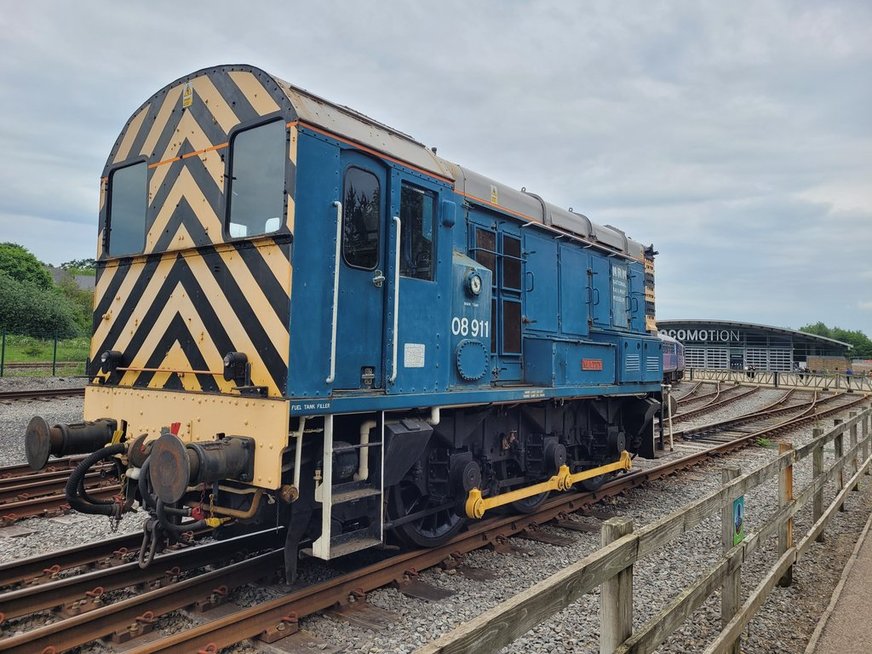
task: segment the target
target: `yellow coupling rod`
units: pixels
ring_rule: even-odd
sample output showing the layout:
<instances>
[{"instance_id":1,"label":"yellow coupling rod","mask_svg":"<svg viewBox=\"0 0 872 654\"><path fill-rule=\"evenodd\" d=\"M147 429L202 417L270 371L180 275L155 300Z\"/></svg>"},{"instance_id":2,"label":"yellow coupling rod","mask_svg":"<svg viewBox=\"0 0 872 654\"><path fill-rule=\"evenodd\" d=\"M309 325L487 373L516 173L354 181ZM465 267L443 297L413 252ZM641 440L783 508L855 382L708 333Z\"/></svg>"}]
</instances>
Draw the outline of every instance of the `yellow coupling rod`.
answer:
<instances>
[{"instance_id":1,"label":"yellow coupling rod","mask_svg":"<svg viewBox=\"0 0 872 654\"><path fill-rule=\"evenodd\" d=\"M549 480L523 488L499 494L493 497L483 498L480 489L475 488L470 491L465 505L467 517L481 519L487 510L501 506L537 495L541 493L556 490L563 491L568 490L575 484L581 481L619 470L630 470L632 465L630 455L627 451L622 451L619 459L612 463L571 474L567 465L562 465L556 475L552 476Z\"/></svg>"}]
</instances>

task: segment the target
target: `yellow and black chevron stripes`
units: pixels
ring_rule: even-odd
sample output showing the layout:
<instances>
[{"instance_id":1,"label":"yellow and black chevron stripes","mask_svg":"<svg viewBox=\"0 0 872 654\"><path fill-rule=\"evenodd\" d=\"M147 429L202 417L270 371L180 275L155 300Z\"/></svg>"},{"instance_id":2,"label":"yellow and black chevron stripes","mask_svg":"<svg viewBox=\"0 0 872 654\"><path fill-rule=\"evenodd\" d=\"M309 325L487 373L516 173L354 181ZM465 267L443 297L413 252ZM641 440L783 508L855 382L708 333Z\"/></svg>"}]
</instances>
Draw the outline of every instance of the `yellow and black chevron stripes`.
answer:
<instances>
[{"instance_id":1,"label":"yellow and black chevron stripes","mask_svg":"<svg viewBox=\"0 0 872 654\"><path fill-rule=\"evenodd\" d=\"M270 397L284 395L287 380L289 341L288 325L291 280L290 243L261 238L257 243L246 242L123 261L101 267L95 295L95 320L91 351L95 374L101 353L110 350L122 351L125 370L119 382L124 386L230 392L232 384L222 379L223 357L229 351L245 352L251 365L253 384L267 387Z\"/></svg>"},{"instance_id":2,"label":"yellow and black chevron stripes","mask_svg":"<svg viewBox=\"0 0 872 654\"><path fill-rule=\"evenodd\" d=\"M225 206L225 175L229 142L234 129L255 124L263 118L278 113L286 118L294 118L286 97L266 74L238 67L223 67L202 71L172 84L146 102L130 119L115 145L106 170L107 176L117 167L145 159L148 165L148 193L146 253L155 253L221 243ZM293 186L296 174L296 129L292 128L286 189L288 201L285 232L292 229L295 203ZM104 203L101 207L101 233L98 251L102 257L107 211ZM190 85L190 104L183 103L186 85Z\"/></svg>"}]
</instances>

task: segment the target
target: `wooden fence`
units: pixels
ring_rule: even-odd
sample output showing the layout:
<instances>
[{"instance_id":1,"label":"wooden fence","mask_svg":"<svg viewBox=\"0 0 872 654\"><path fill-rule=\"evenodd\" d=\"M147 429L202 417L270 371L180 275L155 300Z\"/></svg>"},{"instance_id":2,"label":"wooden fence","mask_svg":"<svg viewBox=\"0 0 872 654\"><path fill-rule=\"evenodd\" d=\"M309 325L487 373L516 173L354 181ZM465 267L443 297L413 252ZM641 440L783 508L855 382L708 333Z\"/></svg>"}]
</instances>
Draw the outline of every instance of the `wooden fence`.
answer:
<instances>
[{"instance_id":1,"label":"wooden fence","mask_svg":"<svg viewBox=\"0 0 872 654\"><path fill-rule=\"evenodd\" d=\"M721 590L722 630L706 649L706 654L739 652L739 636L776 585L791 585L793 567L815 542L823 541L825 527L835 512L841 509L850 490L856 490L861 476L870 474L872 462L872 409L867 408L858 415L853 411L846 422L836 418L834 427L827 432L815 428L812 441L798 449L782 442L778 458L742 476L736 467L723 470L723 488L635 531L630 520L614 518L602 524L602 548L462 625L432 643L416 650L416 654L495 652L600 585L600 653L649 653L657 648L715 592ZM721 512L723 556L641 628L633 632L633 564L648 554L662 551L674 539L691 530L710 515ZM777 476L779 480L779 508L758 530L734 545L733 533L734 501L752 489ZM778 536L778 560L741 605L741 565L772 536ZM813 470L813 481L794 495L793 465L811 455ZM811 502L814 524L798 542L794 542L793 515ZM835 481L838 493L826 510L823 504L824 485ZM835 457L830 467L824 467L824 446L832 442Z\"/></svg>"}]
</instances>

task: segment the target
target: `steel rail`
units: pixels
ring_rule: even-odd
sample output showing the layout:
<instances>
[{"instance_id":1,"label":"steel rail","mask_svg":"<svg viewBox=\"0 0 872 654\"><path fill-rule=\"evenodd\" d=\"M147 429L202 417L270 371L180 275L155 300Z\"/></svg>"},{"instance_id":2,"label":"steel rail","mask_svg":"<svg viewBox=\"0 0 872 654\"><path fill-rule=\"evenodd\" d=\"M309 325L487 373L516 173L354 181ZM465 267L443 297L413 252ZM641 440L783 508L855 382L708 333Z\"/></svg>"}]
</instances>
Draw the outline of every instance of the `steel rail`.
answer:
<instances>
[{"instance_id":1,"label":"steel rail","mask_svg":"<svg viewBox=\"0 0 872 654\"><path fill-rule=\"evenodd\" d=\"M30 585L44 583L57 579L60 572L84 566L108 567L128 562L136 558L144 533L140 531L99 541L91 542L71 548L51 552L6 563L0 565L0 588L22 583ZM194 540L212 531L194 532ZM187 547L185 542L171 546L171 550Z\"/></svg>"},{"instance_id":2,"label":"steel rail","mask_svg":"<svg viewBox=\"0 0 872 654\"><path fill-rule=\"evenodd\" d=\"M6 526L23 519L57 514L65 512L71 508L64 493L56 493L50 495L0 504L0 526ZM114 485L89 489L89 494L93 497L101 499L109 499L116 495L120 492L120 486Z\"/></svg>"},{"instance_id":3,"label":"steel rail","mask_svg":"<svg viewBox=\"0 0 872 654\"><path fill-rule=\"evenodd\" d=\"M681 411L674 413L672 417L673 421L677 421L686 420L692 417L705 414L719 409L734 403L739 400L756 394L761 390L759 386L726 397L712 402L704 406L686 411Z\"/></svg>"},{"instance_id":4,"label":"steel rail","mask_svg":"<svg viewBox=\"0 0 872 654\"><path fill-rule=\"evenodd\" d=\"M187 606L212 595L226 596L229 584L235 587L255 581L278 569L283 562L283 550L274 550L237 563L108 605L20 634L0 640L0 652L11 652L21 654L31 654L35 652L63 652L113 633L126 630L132 625L154 622L155 617Z\"/></svg>"},{"instance_id":5,"label":"steel rail","mask_svg":"<svg viewBox=\"0 0 872 654\"><path fill-rule=\"evenodd\" d=\"M5 620L31 614L37 611L59 607L67 607L67 612L83 612L89 604L98 606L103 594L107 592L136 585L156 582L161 585L177 582L182 571L222 562L235 555L266 549L274 549L283 545L279 537L284 533L280 528L242 535L229 539L168 552L157 556L148 568L142 569L136 561L61 579L0 594L0 625Z\"/></svg>"},{"instance_id":6,"label":"steel rail","mask_svg":"<svg viewBox=\"0 0 872 654\"><path fill-rule=\"evenodd\" d=\"M8 479L0 480L0 513L8 503L27 500L42 496L62 493L69 478L69 472L64 471L59 473L51 473L40 479L35 480L27 476L16 479ZM84 475L86 489L92 489L101 485L108 485L109 477L98 470ZM113 483L118 486L117 478Z\"/></svg>"},{"instance_id":7,"label":"steel rail","mask_svg":"<svg viewBox=\"0 0 872 654\"><path fill-rule=\"evenodd\" d=\"M0 392L0 402L6 401L25 400L34 400L44 398L71 396L83 396L85 392L85 388L50 389L23 390L15 391L6 391Z\"/></svg>"},{"instance_id":8,"label":"steel rail","mask_svg":"<svg viewBox=\"0 0 872 654\"><path fill-rule=\"evenodd\" d=\"M75 456L58 458L51 461L41 470L34 470L27 464L16 464L8 466L0 467L0 481L11 478L17 478L32 477L37 475L60 471L65 471L70 472L79 462L85 458L85 455L77 455Z\"/></svg>"}]
</instances>

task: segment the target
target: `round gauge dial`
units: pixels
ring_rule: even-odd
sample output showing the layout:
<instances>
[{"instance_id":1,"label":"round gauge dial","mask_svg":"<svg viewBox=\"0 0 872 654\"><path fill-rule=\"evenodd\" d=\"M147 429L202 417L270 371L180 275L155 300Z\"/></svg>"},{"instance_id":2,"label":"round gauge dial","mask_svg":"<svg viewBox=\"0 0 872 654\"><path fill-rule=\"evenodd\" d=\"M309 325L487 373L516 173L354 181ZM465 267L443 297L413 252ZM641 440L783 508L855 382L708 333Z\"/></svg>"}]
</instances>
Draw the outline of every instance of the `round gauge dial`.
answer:
<instances>
[{"instance_id":1,"label":"round gauge dial","mask_svg":"<svg viewBox=\"0 0 872 654\"><path fill-rule=\"evenodd\" d=\"M467 290L471 295L476 296L480 294L482 289L482 280L479 274L475 272L471 272L467 278Z\"/></svg>"}]
</instances>

